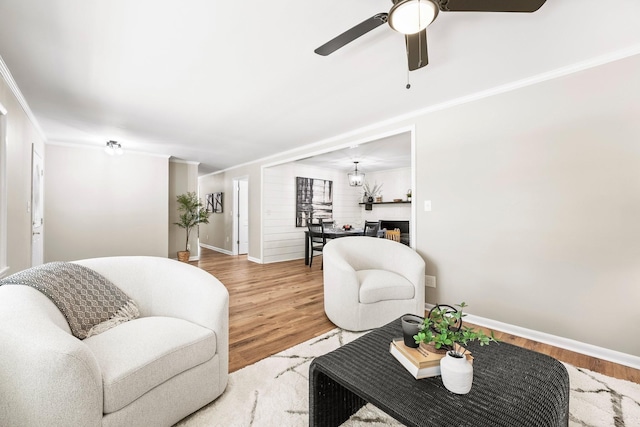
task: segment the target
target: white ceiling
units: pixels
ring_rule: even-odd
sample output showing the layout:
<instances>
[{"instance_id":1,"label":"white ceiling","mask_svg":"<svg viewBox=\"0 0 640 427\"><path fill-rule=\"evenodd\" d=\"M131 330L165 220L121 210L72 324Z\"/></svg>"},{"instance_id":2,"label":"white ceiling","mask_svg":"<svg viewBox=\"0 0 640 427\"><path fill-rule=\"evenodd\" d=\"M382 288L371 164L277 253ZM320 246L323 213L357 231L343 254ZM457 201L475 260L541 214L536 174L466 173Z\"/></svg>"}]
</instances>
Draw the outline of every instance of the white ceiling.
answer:
<instances>
[{"instance_id":1,"label":"white ceiling","mask_svg":"<svg viewBox=\"0 0 640 427\"><path fill-rule=\"evenodd\" d=\"M352 171L355 166L354 162L358 161L358 170L365 173L411 167L411 136L410 132L406 132L378 139L373 141L349 147L328 152L297 160L300 163L331 169L336 169L346 171Z\"/></svg>"},{"instance_id":2,"label":"white ceiling","mask_svg":"<svg viewBox=\"0 0 640 427\"><path fill-rule=\"evenodd\" d=\"M181 159L201 162L201 173L219 170L327 139L374 123L603 56L631 50L640 51L640 0L550 0L533 14L501 13L441 13L428 30L429 66L410 73L411 90L404 89L408 78L403 36L383 25L326 58L316 55L313 49L376 13L389 10L390 0L261 1L163 0L0 0L0 53L49 141L103 146L108 139L119 140L125 149L170 155Z\"/></svg>"}]
</instances>

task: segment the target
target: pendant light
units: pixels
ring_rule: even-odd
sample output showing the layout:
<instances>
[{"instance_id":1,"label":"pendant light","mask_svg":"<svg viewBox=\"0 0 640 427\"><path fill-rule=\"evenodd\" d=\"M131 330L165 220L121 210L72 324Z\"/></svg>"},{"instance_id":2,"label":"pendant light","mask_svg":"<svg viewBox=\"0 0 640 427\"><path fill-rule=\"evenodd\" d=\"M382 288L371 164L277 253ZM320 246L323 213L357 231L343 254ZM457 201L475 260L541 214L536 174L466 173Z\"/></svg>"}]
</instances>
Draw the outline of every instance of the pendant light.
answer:
<instances>
[{"instance_id":1,"label":"pendant light","mask_svg":"<svg viewBox=\"0 0 640 427\"><path fill-rule=\"evenodd\" d=\"M355 167L354 171L348 173L349 185L352 186L362 186L364 182L364 180L365 174L361 172L358 171L357 166L359 162L358 161L354 161Z\"/></svg>"}]
</instances>

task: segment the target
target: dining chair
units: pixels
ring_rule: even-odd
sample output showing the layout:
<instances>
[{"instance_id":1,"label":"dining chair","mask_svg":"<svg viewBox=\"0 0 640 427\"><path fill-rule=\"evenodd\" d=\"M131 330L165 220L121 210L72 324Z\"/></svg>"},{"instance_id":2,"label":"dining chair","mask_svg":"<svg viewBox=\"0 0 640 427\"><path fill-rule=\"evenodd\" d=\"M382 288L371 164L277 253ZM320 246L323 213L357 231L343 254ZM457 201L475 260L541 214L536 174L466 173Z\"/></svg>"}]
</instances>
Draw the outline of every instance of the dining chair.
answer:
<instances>
[{"instance_id":1,"label":"dining chair","mask_svg":"<svg viewBox=\"0 0 640 427\"><path fill-rule=\"evenodd\" d=\"M362 235L367 236L377 237L377 235L379 227L379 222L375 221L365 221L364 231Z\"/></svg>"},{"instance_id":2,"label":"dining chair","mask_svg":"<svg viewBox=\"0 0 640 427\"><path fill-rule=\"evenodd\" d=\"M329 219L325 219L327 220L322 220L320 221L324 227L326 229L335 227L335 220Z\"/></svg>"},{"instance_id":3,"label":"dining chair","mask_svg":"<svg viewBox=\"0 0 640 427\"><path fill-rule=\"evenodd\" d=\"M326 237L324 231L324 223L308 223L308 231L310 242L310 246L311 252L309 262L309 266L311 269L313 258L314 252L322 252L324 247L326 243Z\"/></svg>"}]
</instances>

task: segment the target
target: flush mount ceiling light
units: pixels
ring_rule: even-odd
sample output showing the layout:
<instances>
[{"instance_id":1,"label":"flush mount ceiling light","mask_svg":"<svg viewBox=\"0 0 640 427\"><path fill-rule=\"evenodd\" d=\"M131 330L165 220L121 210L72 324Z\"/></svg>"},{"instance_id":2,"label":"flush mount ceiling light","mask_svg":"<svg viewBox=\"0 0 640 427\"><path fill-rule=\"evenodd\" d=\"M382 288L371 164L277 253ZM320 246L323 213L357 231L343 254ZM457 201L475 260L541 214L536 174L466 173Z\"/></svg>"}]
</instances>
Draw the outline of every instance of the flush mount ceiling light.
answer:
<instances>
[{"instance_id":1,"label":"flush mount ceiling light","mask_svg":"<svg viewBox=\"0 0 640 427\"><path fill-rule=\"evenodd\" d=\"M357 166L359 162L355 161L354 160L355 167L354 171L348 173L349 185L352 186L362 186L364 182L364 180L365 174L361 172L358 171Z\"/></svg>"},{"instance_id":2,"label":"flush mount ceiling light","mask_svg":"<svg viewBox=\"0 0 640 427\"><path fill-rule=\"evenodd\" d=\"M437 16L439 9L437 5L430 0L398 0L392 7L389 12L388 19L388 23L392 29L406 35L418 33L427 27Z\"/></svg>"},{"instance_id":3,"label":"flush mount ceiling light","mask_svg":"<svg viewBox=\"0 0 640 427\"><path fill-rule=\"evenodd\" d=\"M121 155L123 154L123 150L121 146L121 144L116 141L111 140L106 143L105 152L110 155Z\"/></svg>"}]
</instances>

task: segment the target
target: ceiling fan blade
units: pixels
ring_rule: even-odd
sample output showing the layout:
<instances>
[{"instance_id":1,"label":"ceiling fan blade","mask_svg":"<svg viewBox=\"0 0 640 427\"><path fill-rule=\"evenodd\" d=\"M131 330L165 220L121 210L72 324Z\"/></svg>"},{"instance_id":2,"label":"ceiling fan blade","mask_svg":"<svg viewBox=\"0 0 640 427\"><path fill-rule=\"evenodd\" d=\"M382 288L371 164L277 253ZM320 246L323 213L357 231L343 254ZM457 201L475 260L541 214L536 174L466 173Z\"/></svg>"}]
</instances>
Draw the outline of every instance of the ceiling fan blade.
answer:
<instances>
[{"instance_id":1,"label":"ceiling fan blade","mask_svg":"<svg viewBox=\"0 0 640 427\"><path fill-rule=\"evenodd\" d=\"M321 46L317 48L314 52L324 56L328 55L381 25L387 22L388 14L386 13L379 13L348 30Z\"/></svg>"},{"instance_id":2,"label":"ceiling fan blade","mask_svg":"<svg viewBox=\"0 0 640 427\"><path fill-rule=\"evenodd\" d=\"M425 66L428 64L427 43L426 29L424 29L417 33L409 35L405 35L406 48L408 61L408 67L410 71L416 70Z\"/></svg>"},{"instance_id":3,"label":"ceiling fan blade","mask_svg":"<svg viewBox=\"0 0 640 427\"><path fill-rule=\"evenodd\" d=\"M533 12L539 9L547 0L437 0L442 11L469 11L492 12Z\"/></svg>"}]
</instances>

